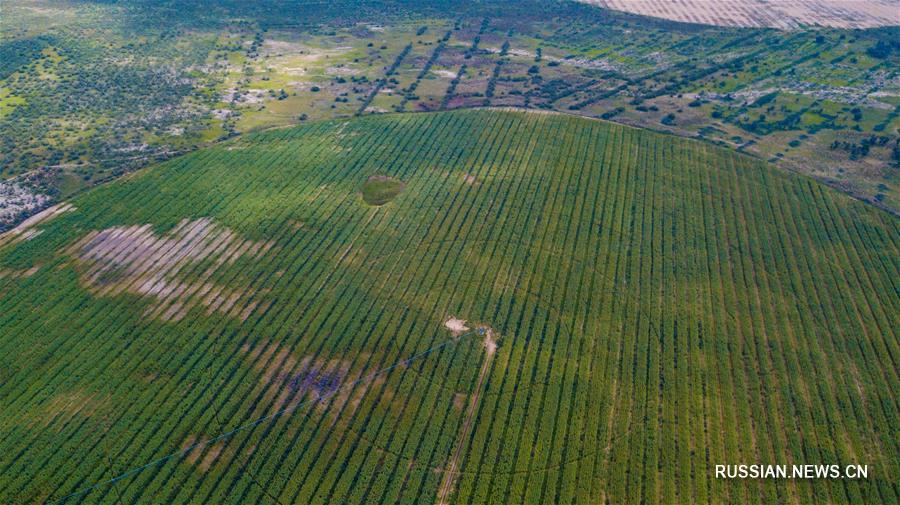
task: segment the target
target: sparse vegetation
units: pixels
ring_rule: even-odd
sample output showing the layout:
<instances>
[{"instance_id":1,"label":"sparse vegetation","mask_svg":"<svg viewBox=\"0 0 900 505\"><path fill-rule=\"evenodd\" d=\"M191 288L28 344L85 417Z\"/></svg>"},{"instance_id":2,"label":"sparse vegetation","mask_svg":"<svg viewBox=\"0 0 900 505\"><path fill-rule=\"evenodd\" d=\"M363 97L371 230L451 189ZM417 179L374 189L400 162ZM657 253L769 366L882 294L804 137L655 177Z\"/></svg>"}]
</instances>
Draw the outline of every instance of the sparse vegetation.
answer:
<instances>
[{"instance_id":1,"label":"sparse vegetation","mask_svg":"<svg viewBox=\"0 0 900 505\"><path fill-rule=\"evenodd\" d=\"M742 149L764 158L785 151L780 164L810 174L868 201L879 183L888 187L876 204L896 213L898 202L889 149L879 149L864 158L841 156L824 159L838 131L850 143L872 134L895 136L898 128L896 70L900 53L891 49L898 37L896 28L861 30L816 29L782 32L698 26L605 11L581 4L496 0L460 4L449 12L438 2L409 1L400 14L377 3L348 6L336 1L305 4L217 2L215 10L200 0L183 2L175 18L157 1L64 4L47 0L64 23L59 23L26 6L6 5L0 48L0 176L27 176L23 188L58 200L152 163L243 132L313 120L392 111L416 111L488 106L510 106L565 111L653 128L679 109L688 111L667 127L671 132L729 146L733 135L750 136ZM801 149L787 150L789 140L802 132L812 135Z\"/></svg>"}]
</instances>

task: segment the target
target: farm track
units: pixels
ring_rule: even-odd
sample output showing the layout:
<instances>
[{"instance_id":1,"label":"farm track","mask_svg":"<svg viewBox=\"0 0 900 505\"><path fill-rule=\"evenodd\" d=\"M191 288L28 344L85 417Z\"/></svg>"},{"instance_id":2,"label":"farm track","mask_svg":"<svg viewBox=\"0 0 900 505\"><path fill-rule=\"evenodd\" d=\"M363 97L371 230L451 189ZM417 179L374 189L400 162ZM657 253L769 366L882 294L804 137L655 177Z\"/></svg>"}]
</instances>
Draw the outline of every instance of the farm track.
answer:
<instances>
[{"instance_id":1,"label":"farm track","mask_svg":"<svg viewBox=\"0 0 900 505\"><path fill-rule=\"evenodd\" d=\"M74 209L39 224L40 235L0 246L0 269L37 269L31 277L0 279L0 408L0 474L0 501L39 502L66 495L180 449L189 440L203 440L323 394L311 386L291 387L312 369L349 383L447 340L442 323L449 314L488 324L504 336L503 349L486 363L477 345L454 346L256 427L68 501L72 503L154 502L409 503L423 502L592 503L607 497L616 502L870 503L895 501L899 490L885 478L820 483L768 482L725 483L712 477L712 464L738 460L866 460L878 475L894 474L896 442L884 429L896 417L898 276L897 220L804 178L779 173L748 157L692 141L570 116L503 110L464 111L371 117L256 133L178 159L75 198ZM129 290L89 289L84 280L149 244L162 247L134 265L140 272L165 272L166 280L253 288L227 312L209 311L192 291L181 320L160 318L173 307ZM395 200L376 210L362 203L358 188L370 175L389 175L408 184ZM93 231L109 230L125 244L90 265L79 265L73 244ZM207 243L210 261L167 263L162 258L189 257L194 243ZM210 242L153 240L176 233L210 233ZM264 255L242 255L241 250L271 240ZM478 399L462 410L453 404L457 393ZM135 231L150 224L154 234Z\"/></svg>"},{"instance_id":2,"label":"farm track","mask_svg":"<svg viewBox=\"0 0 900 505\"><path fill-rule=\"evenodd\" d=\"M457 469L460 456L468 438L472 424L474 415L479 404L479 400L482 393L485 379L490 369L491 362L496 351L496 343L492 340L490 331L486 331L484 340L485 356L475 386L470 398L469 403L452 456L443 470L444 477L438 492L437 504L446 505L449 497L452 492L456 477L460 473Z\"/></svg>"}]
</instances>

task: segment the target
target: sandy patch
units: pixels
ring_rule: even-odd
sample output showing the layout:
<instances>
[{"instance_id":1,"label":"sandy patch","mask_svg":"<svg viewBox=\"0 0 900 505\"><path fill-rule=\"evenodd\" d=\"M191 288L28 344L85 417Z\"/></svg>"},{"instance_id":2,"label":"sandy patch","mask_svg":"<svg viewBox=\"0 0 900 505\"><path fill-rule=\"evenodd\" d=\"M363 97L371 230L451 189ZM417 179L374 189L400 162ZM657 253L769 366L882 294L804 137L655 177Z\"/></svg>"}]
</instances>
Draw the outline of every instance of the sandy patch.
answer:
<instances>
[{"instance_id":1,"label":"sandy patch","mask_svg":"<svg viewBox=\"0 0 900 505\"><path fill-rule=\"evenodd\" d=\"M144 297L152 302L145 312L146 316L163 320L181 320L192 307L205 306L209 315L215 312L245 320L259 301L251 298L265 292L257 286L226 287L210 280L220 269L241 259L258 260L273 247L273 242L257 242L243 239L230 229L218 225L208 218L193 220L183 220L171 231L161 236L157 235L150 225L121 226L90 232L66 250L74 258L83 284L96 296L114 296L126 293ZM202 262L205 266L201 271L193 267Z\"/></svg>"},{"instance_id":2,"label":"sandy patch","mask_svg":"<svg viewBox=\"0 0 900 505\"><path fill-rule=\"evenodd\" d=\"M180 449L182 452L188 451L184 457L186 462L191 465L197 465L204 473L209 471L221 455L225 446L225 441L220 441L208 446L209 438L199 438L195 435L191 435L182 442Z\"/></svg>"},{"instance_id":3,"label":"sandy patch","mask_svg":"<svg viewBox=\"0 0 900 505\"><path fill-rule=\"evenodd\" d=\"M467 173L463 175L464 182L469 185L474 185L477 181L477 180L476 176L468 173Z\"/></svg>"},{"instance_id":4,"label":"sandy patch","mask_svg":"<svg viewBox=\"0 0 900 505\"><path fill-rule=\"evenodd\" d=\"M199 458L202 451L202 446L198 446L191 449L187 454L185 458L189 463L194 464ZM193 445L197 442L196 438L193 434L183 441L183 442L180 448L181 452L188 450Z\"/></svg>"},{"instance_id":5,"label":"sandy patch","mask_svg":"<svg viewBox=\"0 0 900 505\"><path fill-rule=\"evenodd\" d=\"M267 52L292 53L299 52L307 48L302 44L294 42L270 39L265 39L262 45L262 49Z\"/></svg>"},{"instance_id":6,"label":"sandy patch","mask_svg":"<svg viewBox=\"0 0 900 505\"><path fill-rule=\"evenodd\" d=\"M493 330L490 328L485 326L481 326L476 330L484 336L483 342L486 352L488 356L493 356L496 352L498 345L494 337L495 336Z\"/></svg>"},{"instance_id":7,"label":"sandy patch","mask_svg":"<svg viewBox=\"0 0 900 505\"><path fill-rule=\"evenodd\" d=\"M251 105L263 103L269 96L268 91L263 89L251 88L244 90L236 88L228 88L219 99L224 102L235 105ZM227 115L223 113L224 109L218 109L219 114L213 113L218 119L224 119L230 116L230 110Z\"/></svg>"},{"instance_id":8,"label":"sandy patch","mask_svg":"<svg viewBox=\"0 0 900 505\"><path fill-rule=\"evenodd\" d=\"M453 317L449 317L444 323L445 328L449 330L456 336L457 336L471 329L465 325L466 322L467 321Z\"/></svg>"},{"instance_id":9,"label":"sandy patch","mask_svg":"<svg viewBox=\"0 0 900 505\"><path fill-rule=\"evenodd\" d=\"M349 51L352 47L319 48L307 46L302 44L290 42L265 40L262 52L267 58L265 66L276 70L278 73L295 76L307 75L311 70L322 71L322 66L332 58L337 58Z\"/></svg>"},{"instance_id":10,"label":"sandy patch","mask_svg":"<svg viewBox=\"0 0 900 505\"><path fill-rule=\"evenodd\" d=\"M308 74L308 71L306 67L288 67L287 66L280 68L283 74L295 77L304 76ZM288 84L299 90L303 89L307 89L311 88L312 84L298 81L292 81L288 83Z\"/></svg>"},{"instance_id":11,"label":"sandy patch","mask_svg":"<svg viewBox=\"0 0 900 505\"><path fill-rule=\"evenodd\" d=\"M345 67L327 67L324 72L329 75L348 76L353 76L358 75L362 73L361 71L356 69Z\"/></svg>"},{"instance_id":12,"label":"sandy patch","mask_svg":"<svg viewBox=\"0 0 900 505\"><path fill-rule=\"evenodd\" d=\"M202 471L207 472L219 457L224 447L224 442L219 442L214 444L208 448L199 465Z\"/></svg>"},{"instance_id":13,"label":"sandy patch","mask_svg":"<svg viewBox=\"0 0 900 505\"><path fill-rule=\"evenodd\" d=\"M465 401L468 395L464 393L455 393L453 397L453 404L454 408L458 411L462 411L465 406Z\"/></svg>"},{"instance_id":14,"label":"sandy patch","mask_svg":"<svg viewBox=\"0 0 900 505\"><path fill-rule=\"evenodd\" d=\"M456 78L457 73L453 71L449 70L439 69L433 69L430 71L440 76L445 77L452 78L450 79Z\"/></svg>"}]
</instances>

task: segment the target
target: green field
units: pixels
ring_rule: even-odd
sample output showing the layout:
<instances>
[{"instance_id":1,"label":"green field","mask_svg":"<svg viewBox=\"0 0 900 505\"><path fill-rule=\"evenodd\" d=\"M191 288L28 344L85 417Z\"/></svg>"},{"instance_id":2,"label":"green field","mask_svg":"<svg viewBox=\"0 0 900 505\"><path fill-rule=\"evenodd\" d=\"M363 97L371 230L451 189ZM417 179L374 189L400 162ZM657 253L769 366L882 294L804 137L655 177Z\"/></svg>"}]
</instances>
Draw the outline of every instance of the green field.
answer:
<instances>
[{"instance_id":1,"label":"green field","mask_svg":"<svg viewBox=\"0 0 900 505\"><path fill-rule=\"evenodd\" d=\"M53 217L0 241L0 503L50 503L101 482L65 503L898 503L898 329L900 325L900 220L802 176L784 173L756 159L700 142L580 117L494 110L461 110L452 112L370 116L253 133L166 162L79 195ZM715 480L714 464L867 463L868 480ZM365 204L359 190L373 176L389 176L405 185L394 199L378 207ZM445 324L452 316L471 329L452 332ZM110 485L102 482L143 466Z\"/></svg>"}]
</instances>

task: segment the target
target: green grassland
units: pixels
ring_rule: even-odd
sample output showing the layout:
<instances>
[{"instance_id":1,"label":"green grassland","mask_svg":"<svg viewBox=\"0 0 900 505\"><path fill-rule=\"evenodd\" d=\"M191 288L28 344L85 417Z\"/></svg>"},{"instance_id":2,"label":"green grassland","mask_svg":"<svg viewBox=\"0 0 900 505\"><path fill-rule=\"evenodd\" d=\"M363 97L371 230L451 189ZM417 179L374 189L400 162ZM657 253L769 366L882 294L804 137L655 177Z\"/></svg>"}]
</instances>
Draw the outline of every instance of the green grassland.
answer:
<instances>
[{"instance_id":1,"label":"green grassland","mask_svg":"<svg viewBox=\"0 0 900 505\"><path fill-rule=\"evenodd\" d=\"M72 497L66 503L532 503L897 503L897 423L900 225L898 219L816 182L711 144L571 115L493 110L461 110L435 113L375 115L253 133L177 158L80 194L56 215L0 243L0 503L49 503L139 467L144 469ZM723 480L713 478L713 465L744 462L868 464L866 480ZM374 208L360 199L360 188L373 176L389 176L406 185L392 200ZM454 333L444 326L449 317L464 320L470 331Z\"/></svg>"},{"instance_id":2,"label":"green grassland","mask_svg":"<svg viewBox=\"0 0 900 505\"><path fill-rule=\"evenodd\" d=\"M403 182L387 176L380 176L376 175L371 177L362 185L361 192L363 200L370 205L380 206L392 200L403 190L404 186Z\"/></svg>"}]
</instances>

